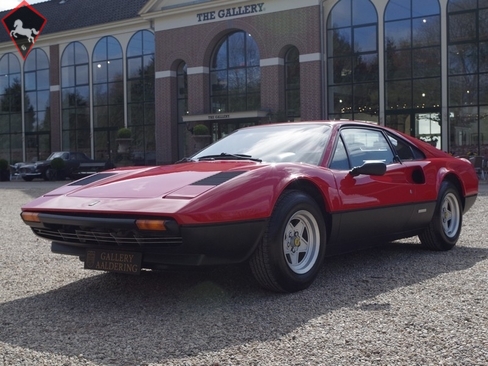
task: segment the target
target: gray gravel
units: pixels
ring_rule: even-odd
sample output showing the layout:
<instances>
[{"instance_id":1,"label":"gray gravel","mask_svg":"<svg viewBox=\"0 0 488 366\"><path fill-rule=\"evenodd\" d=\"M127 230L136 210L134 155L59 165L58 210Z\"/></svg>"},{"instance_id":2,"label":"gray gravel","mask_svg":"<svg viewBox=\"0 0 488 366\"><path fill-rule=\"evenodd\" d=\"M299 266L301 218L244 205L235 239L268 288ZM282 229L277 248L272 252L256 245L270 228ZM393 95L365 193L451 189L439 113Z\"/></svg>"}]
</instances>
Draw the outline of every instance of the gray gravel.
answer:
<instances>
[{"instance_id":1,"label":"gray gravel","mask_svg":"<svg viewBox=\"0 0 488 366\"><path fill-rule=\"evenodd\" d=\"M488 224L488 185L481 185L482 194L473 208L465 217L463 230L459 243L451 252L437 253L421 250L415 237L392 245L327 259L318 278L308 290L290 295L273 294L258 288L246 267L224 268L204 273L166 273L145 271L141 276L128 277L85 270L77 258L51 254L48 242L37 238L22 224L19 215L21 205L55 187L59 182L0 182L0 210L4 229L0 244L0 365L330 365L488 365L488 245L486 240Z\"/></svg>"}]
</instances>

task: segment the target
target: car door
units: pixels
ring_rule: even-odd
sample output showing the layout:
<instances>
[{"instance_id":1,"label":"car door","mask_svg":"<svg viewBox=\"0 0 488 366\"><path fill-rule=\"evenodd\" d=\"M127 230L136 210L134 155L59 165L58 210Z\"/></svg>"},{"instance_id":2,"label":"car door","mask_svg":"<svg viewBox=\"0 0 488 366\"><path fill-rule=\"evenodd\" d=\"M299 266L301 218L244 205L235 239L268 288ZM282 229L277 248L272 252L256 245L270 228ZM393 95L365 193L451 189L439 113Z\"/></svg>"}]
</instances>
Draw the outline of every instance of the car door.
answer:
<instances>
[{"instance_id":1,"label":"car door","mask_svg":"<svg viewBox=\"0 0 488 366\"><path fill-rule=\"evenodd\" d=\"M329 167L334 172L340 204L338 212L340 225L337 234L337 242L346 249L350 244L365 243L383 238L387 239L397 233L405 230L413 211L416 198L416 187L420 182L412 172L416 169L410 165L401 163L389 137L379 128L347 127L342 129L337 137L335 148ZM382 175L363 175L353 176L348 172L354 167L360 166L369 161L380 161L386 164L386 172Z\"/></svg>"}]
</instances>

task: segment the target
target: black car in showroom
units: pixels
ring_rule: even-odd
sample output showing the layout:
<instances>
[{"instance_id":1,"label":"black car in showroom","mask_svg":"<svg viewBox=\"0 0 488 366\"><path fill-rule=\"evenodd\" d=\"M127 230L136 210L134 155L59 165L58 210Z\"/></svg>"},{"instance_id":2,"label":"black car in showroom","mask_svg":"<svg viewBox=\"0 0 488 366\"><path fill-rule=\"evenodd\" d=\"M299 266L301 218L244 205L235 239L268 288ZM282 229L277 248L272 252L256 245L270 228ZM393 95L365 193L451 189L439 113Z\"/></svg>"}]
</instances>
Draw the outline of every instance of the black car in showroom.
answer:
<instances>
[{"instance_id":1,"label":"black car in showroom","mask_svg":"<svg viewBox=\"0 0 488 366\"><path fill-rule=\"evenodd\" d=\"M18 166L18 174L26 181L31 181L36 178L47 180L54 180L62 178L67 178L76 179L101 171L115 167L110 161L99 161L89 158L86 154L79 152L60 151L51 153L47 160L29 163L25 163Z\"/></svg>"}]
</instances>

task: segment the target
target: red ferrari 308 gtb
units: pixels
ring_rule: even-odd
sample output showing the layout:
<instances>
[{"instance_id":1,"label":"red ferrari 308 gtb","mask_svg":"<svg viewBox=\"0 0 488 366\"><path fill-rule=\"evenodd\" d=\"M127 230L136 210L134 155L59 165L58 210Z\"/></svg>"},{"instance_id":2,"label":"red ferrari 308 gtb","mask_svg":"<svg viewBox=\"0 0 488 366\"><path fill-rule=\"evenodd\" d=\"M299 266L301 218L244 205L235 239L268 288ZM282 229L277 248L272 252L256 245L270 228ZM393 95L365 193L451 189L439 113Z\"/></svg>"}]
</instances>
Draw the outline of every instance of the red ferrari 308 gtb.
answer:
<instances>
[{"instance_id":1,"label":"red ferrari 308 gtb","mask_svg":"<svg viewBox=\"0 0 488 366\"><path fill-rule=\"evenodd\" d=\"M102 172L70 183L40 197L22 207L22 218L35 234L52 242L51 249L55 253L79 256L85 268L126 273L139 273L142 268L157 269L199 267L248 262L257 281L265 288L279 292L292 292L307 288L315 278L326 256L402 238L418 235L423 246L433 250L449 250L457 243L461 231L463 215L475 202L478 192L478 179L472 164L467 160L453 157L419 140L374 124L348 121L322 121L264 125L241 129L192 156L172 165L147 167L125 167Z\"/></svg>"}]
</instances>

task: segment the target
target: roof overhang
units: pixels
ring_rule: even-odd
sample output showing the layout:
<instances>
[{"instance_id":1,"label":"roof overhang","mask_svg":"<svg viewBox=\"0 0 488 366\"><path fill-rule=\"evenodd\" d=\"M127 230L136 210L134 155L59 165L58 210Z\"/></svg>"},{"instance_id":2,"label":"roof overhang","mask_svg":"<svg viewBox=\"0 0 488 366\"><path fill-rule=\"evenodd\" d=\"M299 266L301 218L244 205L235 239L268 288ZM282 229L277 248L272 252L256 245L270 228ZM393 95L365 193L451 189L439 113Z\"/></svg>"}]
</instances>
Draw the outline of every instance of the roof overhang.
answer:
<instances>
[{"instance_id":1,"label":"roof overhang","mask_svg":"<svg viewBox=\"0 0 488 366\"><path fill-rule=\"evenodd\" d=\"M207 121L214 122L223 120L244 119L250 119L263 118L269 116L269 112L261 110L253 110L255 111L235 112L226 113L212 114L187 115L182 117L183 122L200 122Z\"/></svg>"}]
</instances>

